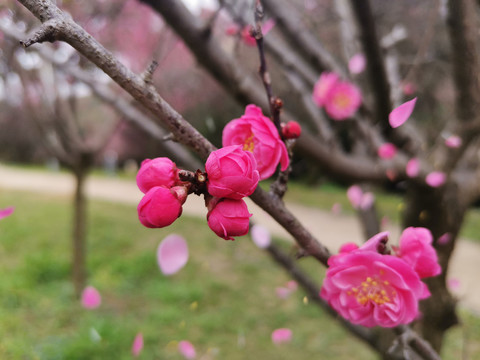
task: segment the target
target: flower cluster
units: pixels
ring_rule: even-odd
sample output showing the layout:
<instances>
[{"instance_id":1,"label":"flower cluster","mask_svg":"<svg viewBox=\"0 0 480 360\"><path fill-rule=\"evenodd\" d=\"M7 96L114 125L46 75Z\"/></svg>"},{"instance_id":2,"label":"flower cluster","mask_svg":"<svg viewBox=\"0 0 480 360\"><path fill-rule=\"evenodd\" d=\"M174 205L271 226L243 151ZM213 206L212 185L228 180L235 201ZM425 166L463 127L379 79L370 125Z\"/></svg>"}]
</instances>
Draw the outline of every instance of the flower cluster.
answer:
<instances>
[{"instance_id":1,"label":"flower cluster","mask_svg":"<svg viewBox=\"0 0 480 360\"><path fill-rule=\"evenodd\" d=\"M349 82L340 80L338 74L331 72L323 72L314 87L313 94L313 101L320 107L324 107L328 115L335 120L344 120L352 116L359 108L362 102L362 97L359 89L354 85Z\"/></svg>"},{"instance_id":2,"label":"flower cluster","mask_svg":"<svg viewBox=\"0 0 480 360\"><path fill-rule=\"evenodd\" d=\"M436 252L432 246L432 236L428 229L409 227L402 233L399 245L395 250L395 255L389 255L386 246L388 238L388 233L380 233L372 238L360 247L352 243L342 246L340 253L331 257L328 262L329 266L320 294L341 316L353 323L369 327L377 326L391 327L412 322L419 316L418 301L430 297L430 291L420 279L438 275L441 271Z\"/></svg>"}]
</instances>

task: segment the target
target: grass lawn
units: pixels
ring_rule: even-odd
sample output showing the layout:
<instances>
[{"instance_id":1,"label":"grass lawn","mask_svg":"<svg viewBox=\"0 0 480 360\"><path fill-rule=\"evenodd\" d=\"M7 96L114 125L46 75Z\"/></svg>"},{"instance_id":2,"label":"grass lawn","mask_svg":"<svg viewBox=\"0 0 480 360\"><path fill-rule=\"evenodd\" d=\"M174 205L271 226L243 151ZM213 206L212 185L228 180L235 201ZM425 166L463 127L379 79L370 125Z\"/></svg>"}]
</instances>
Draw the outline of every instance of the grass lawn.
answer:
<instances>
[{"instance_id":1,"label":"grass lawn","mask_svg":"<svg viewBox=\"0 0 480 360\"><path fill-rule=\"evenodd\" d=\"M89 284L95 286L102 294L102 305L96 310L84 310L74 295L70 280L69 199L21 192L0 192L0 208L12 205L16 207L14 214L0 222L0 359L131 359L131 346L136 333L143 332L145 347L140 359L182 359L177 350L178 341L186 339L193 343L197 351L197 358L208 359L376 359L375 355L364 345L351 337L319 308L303 302L304 295L300 289L285 300L275 297L275 288L284 285L290 278L246 237L230 243L218 238L208 229L205 221L183 216L167 229L145 229L137 221L135 207L95 201L89 203L89 239L88 254ZM444 359L459 359L464 352L471 359L480 359L480 320L462 312L463 325L450 332L445 348ZM155 253L159 242L171 232L183 235L189 244L190 259L186 267L173 276L165 277L158 270ZM271 331L281 327L292 328L293 342L277 346L271 343ZM302 260L302 265L321 282L324 270L308 260Z\"/></svg>"}]
</instances>

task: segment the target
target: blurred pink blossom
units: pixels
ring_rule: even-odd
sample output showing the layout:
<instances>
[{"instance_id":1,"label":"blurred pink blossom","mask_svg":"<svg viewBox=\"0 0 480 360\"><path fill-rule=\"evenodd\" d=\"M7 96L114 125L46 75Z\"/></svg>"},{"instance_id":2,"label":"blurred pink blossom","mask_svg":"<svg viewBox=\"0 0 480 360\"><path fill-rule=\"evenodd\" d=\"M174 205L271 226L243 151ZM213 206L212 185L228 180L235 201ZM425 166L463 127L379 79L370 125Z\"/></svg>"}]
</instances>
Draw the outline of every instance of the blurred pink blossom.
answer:
<instances>
[{"instance_id":1,"label":"blurred pink blossom","mask_svg":"<svg viewBox=\"0 0 480 360\"><path fill-rule=\"evenodd\" d=\"M287 343L291 341L292 337L292 332L290 329L286 328L280 328L273 331L271 336L272 340L273 343L279 345L277 344Z\"/></svg>"},{"instance_id":2,"label":"blurred pink blossom","mask_svg":"<svg viewBox=\"0 0 480 360\"><path fill-rule=\"evenodd\" d=\"M359 185L353 185L348 188L347 193L347 197L351 203L352 207L356 209L359 208L362 200L363 195L363 191Z\"/></svg>"},{"instance_id":3,"label":"blurred pink blossom","mask_svg":"<svg viewBox=\"0 0 480 360\"><path fill-rule=\"evenodd\" d=\"M393 144L389 143L384 143L379 147L377 152L379 157L383 159L391 159L395 156L397 152L397 148Z\"/></svg>"},{"instance_id":4,"label":"blurred pink blossom","mask_svg":"<svg viewBox=\"0 0 480 360\"><path fill-rule=\"evenodd\" d=\"M326 103L328 95L331 90L339 80L339 76L333 72L323 72L318 80L315 84L312 97L314 102L320 107L323 107Z\"/></svg>"},{"instance_id":5,"label":"blurred pink blossom","mask_svg":"<svg viewBox=\"0 0 480 360\"><path fill-rule=\"evenodd\" d=\"M162 240L157 249L157 262L161 271L165 275L172 275L176 273L184 267L188 261L189 256L188 245L184 238L179 235L174 234L170 234Z\"/></svg>"},{"instance_id":6,"label":"blurred pink blossom","mask_svg":"<svg viewBox=\"0 0 480 360\"><path fill-rule=\"evenodd\" d=\"M196 357L196 352L194 347L189 341L183 340L181 341L180 341L178 345L178 349L180 353L184 358L189 360L191 359L195 359Z\"/></svg>"},{"instance_id":7,"label":"blurred pink blossom","mask_svg":"<svg viewBox=\"0 0 480 360\"><path fill-rule=\"evenodd\" d=\"M241 31L241 36L244 43L249 46L256 46L256 39L251 34L251 25L246 25ZM273 19L269 19L263 23L262 26L262 33L264 37L275 25L275 20Z\"/></svg>"},{"instance_id":8,"label":"blurred pink blossom","mask_svg":"<svg viewBox=\"0 0 480 360\"><path fill-rule=\"evenodd\" d=\"M417 100L416 96L415 98L400 105L391 111L389 115L389 123L392 128L396 128L400 126L406 122L411 115L414 109Z\"/></svg>"},{"instance_id":9,"label":"blurred pink blossom","mask_svg":"<svg viewBox=\"0 0 480 360\"><path fill-rule=\"evenodd\" d=\"M446 174L442 172L439 171L435 171L428 174L425 180L428 185L435 188L441 186L445 183L446 179Z\"/></svg>"},{"instance_id":10,"label":"blurred pink blossom","mask_svg":"<svg viewBox=\"0 0 480 360\"><path fill-rule=\"evenodd\" d=\"M454 148L459 148L462 144L462 139L457 135L451 135L445 140L445 144L447 147Z\"/></svg>"},{"instance_id":11,"label":"blurred pink blossom","mask_svg":"<svg viewBox=\"0 0 480 360\"><path fill-rule=\"evenodd\" d=\"M375 197L373 193L369 192L363 194L360 204L360 209L365 210L367 210L373 206L375 199Z\"/></svg>"},{"instance_id":12,"label":"blurred pink blossom","mask_svg":"<svg viewBox=\"0 0 480 360\"><path fill-rule=\"evenodd\" d=\"M447 233L449 232L446 233L442 235L437 239L437 243L441 245L445 245L449 243L452 239L452 237L451 233Z\"/></svg>"},{"instance_id":13,"label":"blurred pink blossom","mask_svg":"<svg viewBox=\"0 0 480 360\"><path fill-rule=\"evenodd\" d=\"M291 293L291 290L287 288L283 287L276 287L275 291L278 298L283 299L284 299L288 298Z\"/></svg>"},{"instance_id":14,"label":"blurred pink blossom","mask_svg":"<svg viewBox=\"0 0 480 360\"><path fill-rule=\"evenodd\" d=\"M406 175L412 178L418 176L420 169L420 163L418 159L416 158L412 158L407 162L406 169Z\"/></svg>"},{"instance_id":15,"label":"blurred pink blossom","mask_svg":"<svg viewBox=\"0 0 480 360\"><path fill-rule=\"evenodd\" d=\"M81 297L81 303L84 308L89 309L93 309L98 308L101 304L101 297L99 292L92 286L87 286L83 291Z\"/></svg>"},{"instance_id":16,"label":"blurred pink blossom","mask_svg":"<svg viewBox=\"0 0 480 360\"><path fill-rule=\"evenodd\" d=\"M325 110L330 117L335 120L344 120L353 116L360 106L362 102L362 99L360 91L355 85L345 81L346 82L337 82L328 93L325 102Z\"/></svg>"},{"instance_id":17,"label":"blurred pink blossom","mask_svg":"<svg viewBox=\"0 0 480 360\"><path fill-rule=\"evenodd\" d=\"M417 89L415 84L411 82L407 82L402 85L402 90L404 94L408 96L413 94L415 93Z\"/></svg>"},{"instance_id":18,"label":"blurred pink blossom","mask_svg":"<svg viewBox=\"0 0 480 360\"><path fill-rule=\"evenodd\" d=\"M366 66L366 60L365 56L361 53L357 53L349 60L348 67L351 74L358 74L364 71Z\"/></svg>"},{"instance_id":19,"label":"blurred pink blossom","mask_svg":"<svg viewBox=\"0 0 480 360\"><path fill-rule=\"evenodd\" d=\"M142 350L144 346L144 342L142 333L138 333L134 339L132 346L132 355L135 357L137 357L140 353Z\"/></svg>"},{"instance_id":20,"label":"blurred pink blossom","mask_svg":"<svg viewBox=\"0 0 480 360\"><path fill-rule=\"evenodd\" d=\"M0 220L9 216L13 213L15 208L13 207L8 207L4 209L0 209Z\"/></svg>"}]
</instances>

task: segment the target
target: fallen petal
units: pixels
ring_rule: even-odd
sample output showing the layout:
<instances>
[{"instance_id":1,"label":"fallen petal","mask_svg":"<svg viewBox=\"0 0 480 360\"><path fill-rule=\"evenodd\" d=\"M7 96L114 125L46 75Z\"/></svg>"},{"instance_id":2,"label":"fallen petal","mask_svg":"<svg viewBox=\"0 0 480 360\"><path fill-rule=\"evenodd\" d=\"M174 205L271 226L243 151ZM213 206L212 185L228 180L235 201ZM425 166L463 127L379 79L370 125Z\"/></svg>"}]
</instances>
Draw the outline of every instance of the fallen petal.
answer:
<instances>
[{"instance_id":1,"label":"fallen petal","mask_svg":"<svg viewBox=\"0 0 480 360\"><path fill-rule=\"evenodd\" d=\"M263 249L268 247L271 243L271 236L269 230L265 227L261 225L254 225L251 229L251 234L252 240L255 244L258 247Z\"/></svg>"},{"instance_id":2,"label":"fallen petal","mask_svg":"<svg viewBox=\"0 0 480 360\"><path fill-rule=\"evenodd\" d=\"M137 357L139 355L143 348L144 344L143 336L142 333L138 333L135 338L133 342L132 349L132 353L134 357Z\"/></svg>"},{"instance_id":3,"label":"fallen petal","mask_svg":"<svg viewBox=\"0 0 480 360\"><path fill-rule=\"evenodd\" d=\"M97 289L96 289L92 286L88 286L83 290L81 298L81 302L83 307L87 309L94 309L100 306L101 302L101 298L100 294Z\"/></svg>"},{"instance_id":4,"label":"fallen petal","mask_svg":"<svg viewBox=\"0 0 480 360\"><path fill-rule=\"evenodd\" d=\"M189 256L188 247L187 243L184 238L180 236L175 234L171 234L164 238L158 247L157 252L157 261L161 271L165 275L170 275L174 274L184 267L188 260Z\"/></svg>"},{"instance_id":5,"label":"fallen petal","mask_svg":"<svg viewBox=\"0 0 480 360\"><path fill-rule=\"evenodd\" d=\"M389 117L389 122L392 128L396 128L400 126L406 122L411 115L415 106L417 98L415 98L402 104L390 112Z\"/></svg>"},{"instance_id":6,"label":"fallen petal","mask_svg":"<svg viewBox=\"0 0 480 360\"><path fill-rule=\"evenodd\" d=\"M184 341L180 341L178 345L178 349L181 355L186 359L194 359L196 356L196 352L194 347L189 341L183 340Z\"/></svg>"},{"instance_id":7,"label":"fallen petal","mask_svg":"<svg viewBox=\"0 0 480 360\"><path fill-rule=\"evenodd\" d=\"M0 209L0 220L9 216L14 212L14 207L8 207L4 209Z\"/></svg>"},{"instance_id":8,"label":"fallen petal","mask_svg":"<svg viewBox=\"0 0 480 360\"><path fill-rule=\"evenodd\" d=\"M273 343L276 344L287 343L291 341L292 336L292 332L290 329L286 328L280 328L273 331L271 336L272 340Z\"/></svg>"},{"instance_id":9,"label":"fallen petal","mask_svg":"<svg viewBox=\"0 0 480 360\"><path fill-rule=\"evenodd\" d=\"M420 163L418 159L416 158L412 158L407 162L406 169L406 175L412 178L418 176L420 169Z\"/></svg>"}]
</instances>

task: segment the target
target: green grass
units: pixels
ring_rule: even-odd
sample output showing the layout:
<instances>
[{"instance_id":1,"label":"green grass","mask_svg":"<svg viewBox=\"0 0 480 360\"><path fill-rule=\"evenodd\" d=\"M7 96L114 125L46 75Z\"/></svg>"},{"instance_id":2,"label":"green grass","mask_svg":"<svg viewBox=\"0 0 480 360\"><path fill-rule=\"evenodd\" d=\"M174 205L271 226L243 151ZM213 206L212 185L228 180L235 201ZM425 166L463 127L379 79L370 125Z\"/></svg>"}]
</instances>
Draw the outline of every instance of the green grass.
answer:
<instances>
[{"instance_id":1,"label":"green grass","mask_svg":"<svg viewBox=\"0 0 480 360\"><path fill-rule=\"evenodd\" d=\"M277 299L274 289L289 280L285 273L280 269L246 237L230 243L217 238L208 228L204 220L183 216L167 229L145 229L138 223L135 207L92 201L89 206L88 282L102 293L102 306L94 310L83 309L75 298L70 280L69 199L18 192L1 193L0 208L10 205L16 206L15 214L0 223L0 359L131 359L130 348L137 331L144 333L145 347L140 359L182 359L175 348L179 340L187 339L195 345L199 357L208 353L217 359L310 359L314 358L337 359L376 359L375 355L364 345L350 336L317 306L302 303L304 295L300 290L287 299ZM158 243L171 232L182 234L189 242L190 260L184 269L170 277L163 276L158 269L155 254ZM462 312L464 325L450 332L445 349L445 359L458 359L464 347L471 359L480 358L480 320ZM294 336L290 344L275 347L270 340L271 331L280 327L292 328ZM320 282L324 271L308 259L301 263Z\"/></svg>"}]
</instances>

